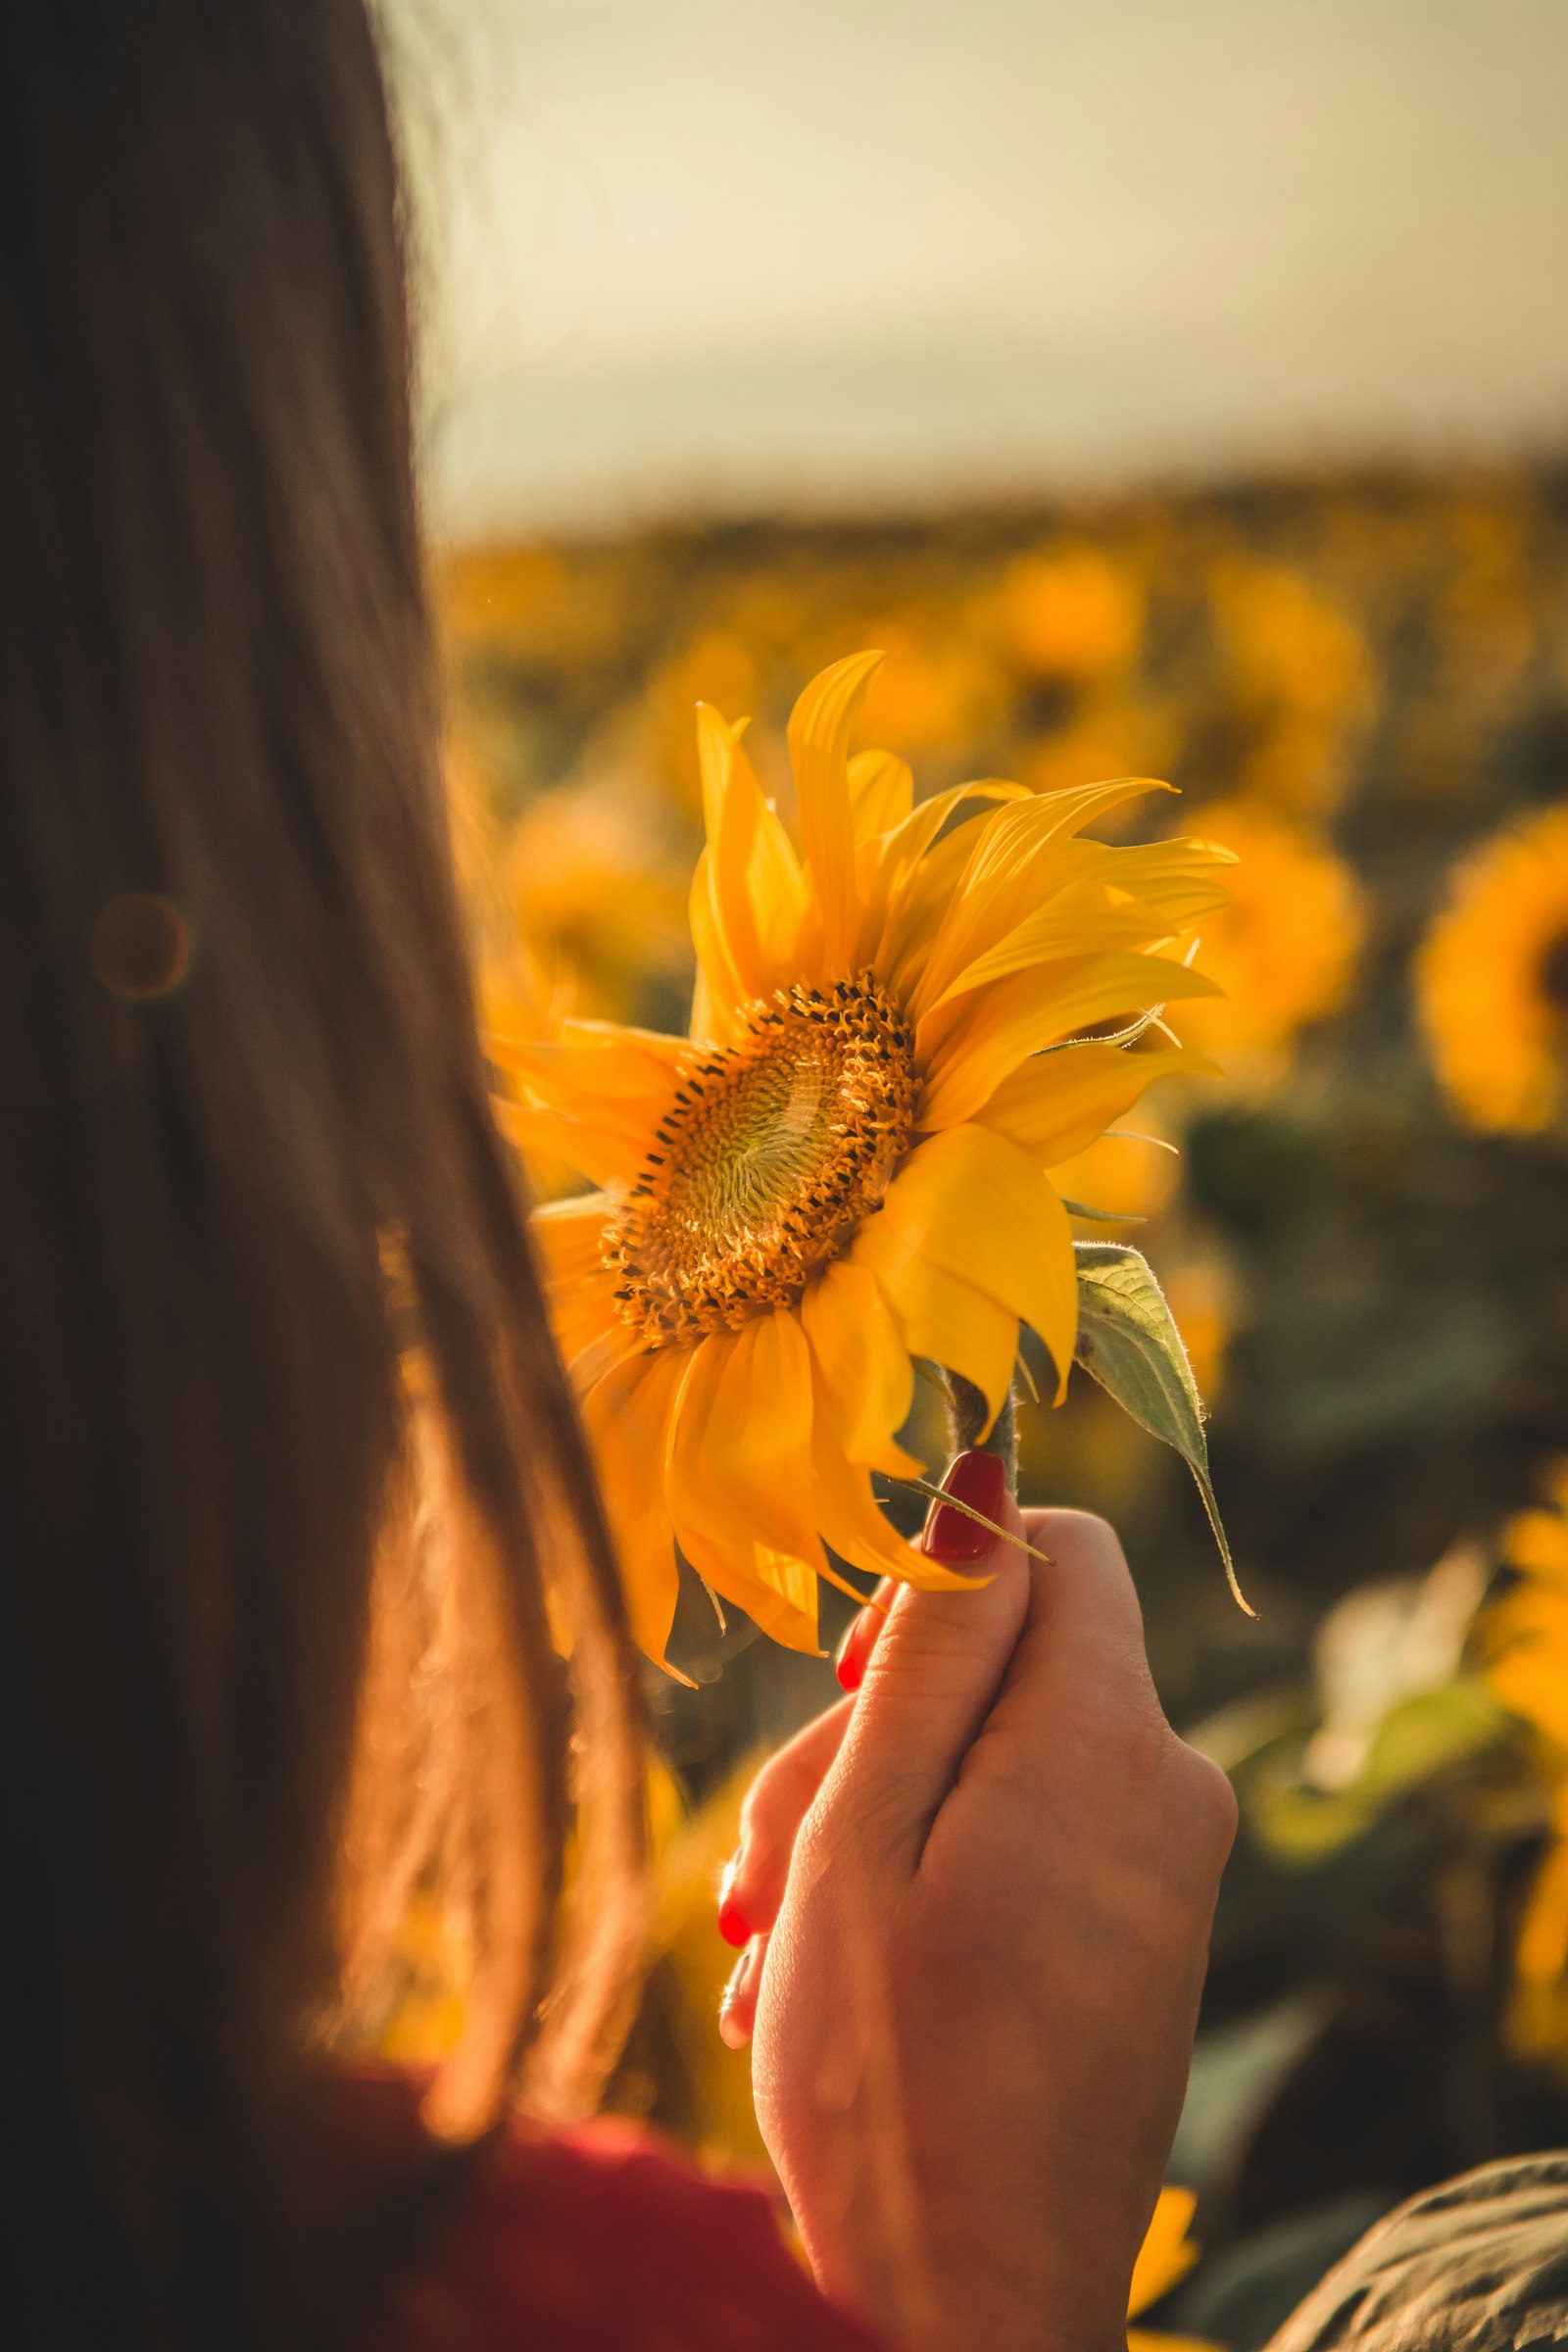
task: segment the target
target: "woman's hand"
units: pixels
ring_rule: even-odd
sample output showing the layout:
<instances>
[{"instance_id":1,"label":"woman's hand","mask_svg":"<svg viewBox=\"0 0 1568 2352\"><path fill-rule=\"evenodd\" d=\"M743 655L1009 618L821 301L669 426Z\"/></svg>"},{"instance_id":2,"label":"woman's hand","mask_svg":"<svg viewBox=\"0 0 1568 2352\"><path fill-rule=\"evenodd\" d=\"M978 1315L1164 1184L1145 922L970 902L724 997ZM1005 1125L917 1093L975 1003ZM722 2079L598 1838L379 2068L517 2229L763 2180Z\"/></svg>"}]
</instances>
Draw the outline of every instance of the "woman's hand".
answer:
<instances>
[{"instance_id":1,"label":"woman's hand","mask_svg":"<svg viewBox=\"0 0 1568 2352\"><path fill-rule=\"evenodd\" d=\"M851 1641L870 1651L862 1688L772 1759L754 1788L726 1901L727 1932L754 1931L724 2013L727 2038L742 2039L755 2012L754 2081L759 2115L821 2284L912 2352L1106 2352L1124 2345L1127 2280L1157 2193L1183 2092L1217 1885L1235 1829L1235 1803L1224 1777L1170 1731L1149 1677L1137 1599L1115 1537L1101 1522L1067 1511L1018 1513L1006 1504L1006 1525L1053 1560L1048 1568L1004 1543L975 1567L994 1581L974 1593L899 1592L885 1621L861 1618Z\"/></svg>"}]
</instances>

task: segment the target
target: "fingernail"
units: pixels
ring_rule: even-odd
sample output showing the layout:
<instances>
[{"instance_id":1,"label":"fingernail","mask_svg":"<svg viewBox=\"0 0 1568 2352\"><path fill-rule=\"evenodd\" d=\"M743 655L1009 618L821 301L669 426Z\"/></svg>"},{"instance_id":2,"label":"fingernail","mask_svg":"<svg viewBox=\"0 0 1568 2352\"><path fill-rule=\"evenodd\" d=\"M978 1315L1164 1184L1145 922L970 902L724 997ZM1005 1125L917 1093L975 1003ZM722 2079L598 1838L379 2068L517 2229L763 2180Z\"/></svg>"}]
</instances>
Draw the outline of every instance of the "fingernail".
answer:
<instances>
[{"instance_id":1,"label":"fingernail","mask_svg":"<svg viewBox=\"0 0 1568 2352\"><path fill-rule=\"evenodd\" d=\"M761 1956L761 1937L750 1941L737 1960L725 1986L719 2009L718 2028L721 2039L732 2049L739 2049L745 2046L750 2037L749 2028L743 2025L735 2013L735 2007Z\"/></svg>"},{"instance_id":2,"label":"fingernail","mask_svg":"<svg viewBox=\"0 0 1568 2352\"><path fill-rule=\"evenodd\" d=\"M879 1582L872 1601L858 1611L842 1640L835 1657L835 1673L841 1688L849 1694L858 1690L862 1683L893 1597L894 1586L892 1578L883 1578Z\"/></svg>"},{"instance_id":3,"label":"fingernail","mask_svg":"<svg viewBox=\"0 0 1568 2352\"><path fill-rule=\"evenodd\" d=\"M848 1693L857 1691L862 1683L874 1636L874 1614L869 1607L862 1607L858 1613L842 1641L835 1657L835 1673L841 1689Z\"/></svg>"},{"instance_id":4,"label":"fingernail","mask_svg":"<svg viewBox=\"0 0 1568 2352\"><path fill-rule=\"evenodd\" d=\"M1005 1468L1001 1457L981 1447L961 1453L953 1463L943 1483L944 1493L993 1523L999 1522L1006 1499ZM975 1563L986 1556L996 1540L991 1530L963 1512L940 1501L932 1503L920 1544L926 1555L951 1565Z\"/></svg>"},{"instance_id":5,"label":"fingernail","mask_svg":"<svg viewBox=\"0 0 1568 2352\"><path fill-rule=\"evenodd\" d=\"M740 1856L736 1855L726 1864L720 1884L717 1923L719 1933L725 1941L736 1947L743 1946L749 1941L752 1932L735 1897L734 1883L738 1873Z\"/></svg>"}]
</instances>

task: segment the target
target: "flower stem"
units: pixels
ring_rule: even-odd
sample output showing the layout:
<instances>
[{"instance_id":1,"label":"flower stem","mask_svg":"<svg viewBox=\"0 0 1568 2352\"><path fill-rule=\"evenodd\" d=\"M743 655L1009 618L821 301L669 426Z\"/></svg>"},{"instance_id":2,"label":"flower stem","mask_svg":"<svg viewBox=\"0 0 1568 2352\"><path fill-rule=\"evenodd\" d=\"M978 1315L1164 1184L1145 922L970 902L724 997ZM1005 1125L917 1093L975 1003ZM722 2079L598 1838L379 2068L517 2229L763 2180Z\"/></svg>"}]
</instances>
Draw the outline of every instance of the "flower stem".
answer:
<instances>
[{"instance_id":1,"label":"flower stem","mask_svg":"<svg viewBox=\"0 0 1568 2352\"><path fill-rule=\"evenodd\" d=\"M1013 1393L1010 1389L987 1434L982 1436L989 1418L989 1406L982 1392L958 1373L943 1372L948 1394L953 1449L956 1454L978 1446L999 1456L1004 1465L1008 1494L1016 1496L1018 1477L1018 1444Z\"/></svg>"}]
</instances>

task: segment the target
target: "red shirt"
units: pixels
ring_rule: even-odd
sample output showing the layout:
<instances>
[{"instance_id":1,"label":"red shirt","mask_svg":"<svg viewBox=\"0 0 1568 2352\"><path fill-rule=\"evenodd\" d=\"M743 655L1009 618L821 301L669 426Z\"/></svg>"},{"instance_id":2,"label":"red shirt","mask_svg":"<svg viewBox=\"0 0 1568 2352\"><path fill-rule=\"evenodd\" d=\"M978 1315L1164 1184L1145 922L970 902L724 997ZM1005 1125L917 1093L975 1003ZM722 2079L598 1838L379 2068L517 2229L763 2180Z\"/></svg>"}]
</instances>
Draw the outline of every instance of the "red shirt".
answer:
<instances>
[{"instance_id":1,"label":"red shirt","mask_svg":"<svg viewBox=\"0 0 1568 2352\"><path fill-rule=\"evenodd\" d=\"M769 2195L761 2188L714 2181L633 2127L606 2121L565 2136L512 2130L487 2153L458 2213L434 2236L426 2259L397 2289L363 2352L884 2352L876 2338L826 2301L781 2239Z\"/></svg>"}]
</instances>

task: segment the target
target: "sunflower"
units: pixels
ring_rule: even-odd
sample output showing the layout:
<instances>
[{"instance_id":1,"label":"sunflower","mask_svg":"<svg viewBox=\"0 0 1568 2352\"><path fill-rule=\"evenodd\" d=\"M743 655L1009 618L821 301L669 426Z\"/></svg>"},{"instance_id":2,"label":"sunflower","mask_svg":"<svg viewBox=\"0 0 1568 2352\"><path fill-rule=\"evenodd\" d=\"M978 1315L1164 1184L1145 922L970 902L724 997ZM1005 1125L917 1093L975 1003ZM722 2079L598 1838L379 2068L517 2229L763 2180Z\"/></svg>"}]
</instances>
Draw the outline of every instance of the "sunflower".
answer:
<instances>
[{"instance_id":1,"label":"sunflower","mask_svg":"<svg viewBox=\"0 0 1568 2352\"><path fill-rule=\"evenodd\" d=\"M1126 669L1138 652L1144 621L1143 588L1130 573L1094 546L1060 546L1012 563L994 606L998 636L1020 669L1031 675L1076 683Z\"/></svg>"},{"instance_id":2,"label":"sunflower","mask_svg":"<svg viewBox=\"0 0 1568 2352\"><path fill-rule=\"evenodd\" d=\"M1045 1171L1075 1154L1160 1075L1207 1065L1151 1025L1158 1005L1213 987L1166 948L1225 896L1214 876L1226 854L1175 842L1119 848L1081 838L1084 825L1151 785L1138 778L1040 796L1004 781L960 786L914 806L908 766L885 753L848 754L851 726L878 657L868 653L826 669L800 697L788 728L801 829L799 850L750 767L738 729L702 705L698 719L707 838L690 896L699 969L689 1037L574 1021L551 1044L493 1042L514 1091L502 1115L518 1142L555 1151L600 1190L539 1209L533 1222L557 1326L598 1462L639 1641L662 1659L677 1596L677 1550L710 1586L789 1646L815 1648L817 1577L838 1579L823 1546L865 1574L957 1583L901 1540L877 1508L871 1473L908 1478L921 1468L899 1445L919 1357L961 1375L997 1414L1009 1392L1022 1321L1040 1336L1063 1384L1074 1353L1078 1298L1069 1216Z\"/></svg>"},{"instance_id":3,"label":"sunflower","mask_svg":"<svg viewBox=\"0 0 1568 2352\"><path fill-rule=\"evenodd\" d=\"M1349 771L1351 753L1374 708L1374 679L1368 645L1352 616L1298 567L1227 558L1217 564L1209 580L1214 616L1227 666L1233 720L1240 720L1250 742L1244 776L1249 795L1299 815L1322 813L1339 803Z\"/></svg>"},{"instance_id":4,"label":"sunflower","mask_svg":"<svg viewBox=\"0 0 1568 2352\"><path fill-rule=\"evenodd\" d=\"M1203 932L1204 964L1224 994L1210 1003L1184 1008L1174 1023L1187 1042L1224 1054L1227 1070L1242 1077L1273 1074L1285 1058L1299 1028L1339 1007L1349 990L1366 926L1365 903L1354 874L1322 838L1253 799L1210 803L1200 813L1204 835L1225 847L1239 860L1228 906Z\"/></svg>"},{"instance_id":5,"label":"sunflower","mask_svg":"<svg viewBox=\"0 0 1568 2352\"><path fill-rule=\"evenodd\" d=\"M1526 1132L1546 1129L1568 1109L1568 804L1559 804L1487 841L1460 862L1452 878L1448 906L1432 927L1416 957L1415 978L1421 1015L1438 1076L1464 1118L1479 1127Z\"/></svg>"},{"instance_id":6,"label":"sunflower","mask_svg":"<svg viewBox=\"0 0 1568 2352\"><path fill-rule=\"evenodd\" d=\"M1484 1625L1491 1654L1488 1677L1499 1700L1534 1729L1552 1790L1551 1841L1539 1868L1520 1926L1515 1952L1515 1985L1509 2023L1514 2043L1527 2055L1568 2058L1568 1458L1554 1463L1547 1477L1548 1504L1518 1515L1505 1533L1502 1557L1518 1572L1517 1581L1488 1609Z\"/></svg>"}]
</instances>

